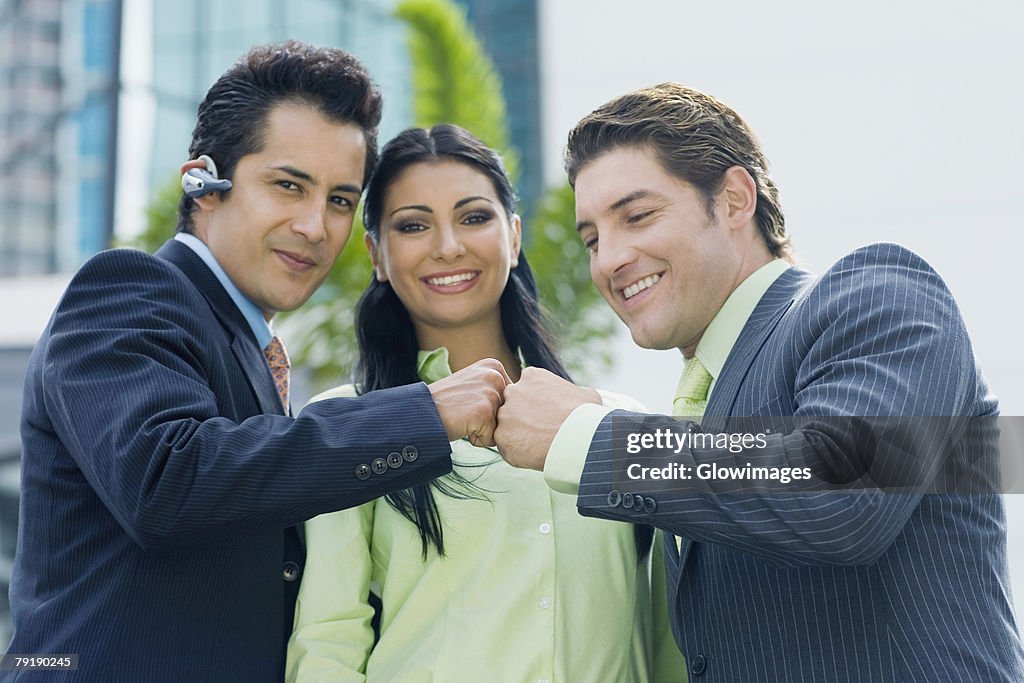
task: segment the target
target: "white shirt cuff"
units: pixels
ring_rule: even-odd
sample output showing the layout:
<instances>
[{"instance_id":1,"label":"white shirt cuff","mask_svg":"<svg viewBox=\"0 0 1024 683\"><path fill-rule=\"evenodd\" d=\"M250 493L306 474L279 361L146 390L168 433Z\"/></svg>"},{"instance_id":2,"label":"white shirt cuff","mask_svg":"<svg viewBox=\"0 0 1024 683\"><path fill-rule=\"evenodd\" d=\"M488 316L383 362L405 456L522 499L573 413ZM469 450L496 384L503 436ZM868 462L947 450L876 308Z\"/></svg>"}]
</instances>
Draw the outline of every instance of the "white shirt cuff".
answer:
<instances>
[{"instance_id":1,"label":"white shirt cuff","mask_svg":"<svg viewBox=\"0 0 1024 683\"><path fill-rule=\"evenodd\" d=\"M577 407L562 424L550 446L543 471L546 480L550 488L557 492L573 495L578 495L581 477L592 439L601 421L614 408L592 403L587 403Z\"/></svg>"}]
</instances>

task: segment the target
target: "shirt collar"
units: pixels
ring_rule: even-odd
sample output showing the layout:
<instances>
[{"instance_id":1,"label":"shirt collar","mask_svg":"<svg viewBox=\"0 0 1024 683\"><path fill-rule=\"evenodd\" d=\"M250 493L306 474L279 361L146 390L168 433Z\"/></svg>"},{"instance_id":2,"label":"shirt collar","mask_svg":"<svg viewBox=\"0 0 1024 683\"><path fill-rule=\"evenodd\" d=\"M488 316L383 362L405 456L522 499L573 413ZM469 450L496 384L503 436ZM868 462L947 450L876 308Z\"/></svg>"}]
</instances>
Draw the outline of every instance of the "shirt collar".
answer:
<instances>
[{"instance_id":1,"label":"shirt collar","mask_svg":"<svg viewBox=\"0 0 1024 683\"><path fill-rule=\"evenodd\" d=\"M249 325L261 349L266 347L273 338L273 331L260 308L243 295L235 285L217 261L209 247L202 240L191 234L178 231L174 239L184 244L193 250L212 271L226 291Z\"/></svg>"},{"instance_id":2,"label":"shirt collar","mask_svg":"<svg viewBox=\"0 0 1024 683\"><path fill-rule=\"evenodd\" d=\"M450 367L449 360L448 351L446 347L440 347L431 351L419 350L417 360L417 373L421 380L429 384L449 376L452 374Z\"/></svg>"},{"instance_id":3,"label":"shirt collar","mask_svg":"<svg viewBox=\"0 0 1024 683\"><path fill-rule=\"evenodd\" d=\"M432 350L419 350L417 358L417 373L421 380L428 384L452 375L450 367L449 354L446 347L440 347ZM518 354L521 367L527 367L520 348Z\"/></svg>"},{"instance_id":4,"label":"shirt collar","mask_svg":"<svg viewBox=\"0 0 1024 683\"><path fill-rule=\"evenodd\" d=\"M695 355L715 380L719 377L726 361L750 316L763 296L779 276L792 265L784 259L774 259L751 274L732 292L706 329L695 351Z\"/></svg>"}]
</instances>

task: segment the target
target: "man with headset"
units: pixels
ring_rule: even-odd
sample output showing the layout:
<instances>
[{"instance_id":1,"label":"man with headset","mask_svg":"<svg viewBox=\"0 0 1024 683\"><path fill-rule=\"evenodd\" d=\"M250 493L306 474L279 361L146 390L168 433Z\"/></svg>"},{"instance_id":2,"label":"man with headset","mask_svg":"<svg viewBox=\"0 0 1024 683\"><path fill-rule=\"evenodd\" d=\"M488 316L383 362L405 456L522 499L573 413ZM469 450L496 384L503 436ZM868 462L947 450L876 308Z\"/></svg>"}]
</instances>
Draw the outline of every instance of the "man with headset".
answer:
<instances>
[{"instance_id":1,"label":"man with headset","mask_svg":"<svg viewBox=\"0 0 1024 683\"><path fill-rule=\"evenodd\" d=\"M359 198L375 160L381 97L362 65L346 52L293 43L253 48L212 86L201 105L183 177L178 234L154 255L128 250L105 251L88 261L73 279L32 355L27 374L22 422L23 457L19 539L10 592L15 632L0 678L14 681L27 673L12 662L13 655L74 655L63 668L77 681L279 681L304 555L300 526L304 520L429 480L451 469L449 441L469 436L475 443L492 443L494 414L508 378L497 361L482 362L429 387L422 383L354 398L322 401L292 418L288 398L288 356L269 324L275 313L300 307L324 280L349 236Z\"/></svg>"}]
</instances>

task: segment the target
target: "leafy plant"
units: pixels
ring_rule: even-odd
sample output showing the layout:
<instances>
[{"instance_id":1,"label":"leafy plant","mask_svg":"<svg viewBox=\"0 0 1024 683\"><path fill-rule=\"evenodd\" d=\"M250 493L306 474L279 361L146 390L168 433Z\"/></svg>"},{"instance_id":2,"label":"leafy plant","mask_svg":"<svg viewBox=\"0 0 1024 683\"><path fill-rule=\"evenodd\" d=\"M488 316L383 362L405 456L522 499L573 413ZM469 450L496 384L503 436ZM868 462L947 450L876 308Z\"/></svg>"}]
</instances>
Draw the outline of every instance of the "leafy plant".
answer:
<instances>
[{"instance_id":1,"label":"leafy plant","mask_svg":"<svg viewBox=\"0 0 1024 683\"><path fill-rule=\"evenodd\" d=\"M519 155L510 142L507 110L499 73L469 24L464 10L450 0L405 0L396 6L395 14L409 25L409 51L411 59L414 90L414 125L427 128L440 123L452 123L464 127L502 155L511 179L515 182L518 177Z\"/></svg>"},{"instance_id":2,"label":"leafy plant","mask_svg":"<svg viewBox=\"0 0 1024 683\"><path fill-rule=\"evenodd\" d=\"M168 181L157 190L146 207L146 228L127 243L131 246L152 252L158 248L168 239L174 235L177 222L178 204L182 193L180 180L177 175L168 177Z\"/></svg>"},{"instance_id":3,"label":"leafy plant","mask_svg":"<svg viewBox=\"0 0 1024 683\"><path fill-rule=\"evenodd\" d=\"M607 342L615 333L616 319L591 281L588 256L575 230L575 203L573 189L567 183L546 192L532 218L527 247L528 257L536 275L540 295L565 362L577 381L597 379L586 375L587 371L599 371L610 367L613 360Z\"/></svg>"}]
</instances>

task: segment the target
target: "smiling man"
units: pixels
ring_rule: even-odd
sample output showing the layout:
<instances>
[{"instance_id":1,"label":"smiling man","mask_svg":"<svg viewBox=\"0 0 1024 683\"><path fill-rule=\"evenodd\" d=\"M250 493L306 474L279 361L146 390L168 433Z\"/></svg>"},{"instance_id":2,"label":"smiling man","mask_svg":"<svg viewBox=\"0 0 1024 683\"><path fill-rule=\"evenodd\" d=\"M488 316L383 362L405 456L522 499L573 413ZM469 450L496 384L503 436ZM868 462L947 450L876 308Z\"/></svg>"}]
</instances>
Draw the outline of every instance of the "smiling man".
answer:
<instances>
[{"instance_id":1,"label":"smiling man","mask_svg":"<svg viewBox=\"0 0 1024 683\"><path fill-rule=\"evenodd\" d=\"M1024 681L1021 646L1009 596L1003 504L996 485L957 489L968 476L983 481L998 470L998 455L968 437L974 424L991 425L999 410L980 373L961 315L945 283L921 258L897 244L874 244L845 256L819 278L793 265L781 207L761 146L740 116L719 100L669 82L615 99L582 120L570 134L565 165L575 189L579 236L589 250L592 280L642 348L679 349L685 362L672 417L610 411L596 404L594 392L528 367L517 384L506 388L495 437L503 456L513 465L542 470L554 490L576 494L584 515L652 525L665 531L670 608L675 636L695 681ZM891 480L904 485L898 494L885 491ZM751 424L766 426L755 434L742 429Z\"/></svg>"},{"instance_id":2,"label":"smiling man","mask_svg":"<svg viewBox=\"0 0 1024 683\"><path fill-rule=\"evenodd\" d=\"M178 234L153 255L127 249L103 252L86 263L72 281L31 357L25 389L19 538L10 592L15 632L0 678L14 680L34 674L19 667L19 654L56 662L46 680L106 681L279 681L283 675L284 655L305 554L298 524L318 514L358 505L379 496L417 485L451 470L450 441L468 436L491 444L495 412L507 379L498 361L483 361L429 387L421 383L354 398L324 400L291 418L287 354L269 324L276 313L300 307L323 282L349 236L360 195L375 161L381 95L362 66L345 51L290 43L254 48L216 81L201 104L184 173Z\"/></svg>"}]
</instances>

